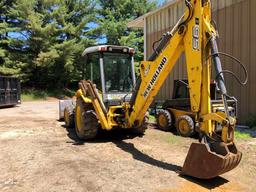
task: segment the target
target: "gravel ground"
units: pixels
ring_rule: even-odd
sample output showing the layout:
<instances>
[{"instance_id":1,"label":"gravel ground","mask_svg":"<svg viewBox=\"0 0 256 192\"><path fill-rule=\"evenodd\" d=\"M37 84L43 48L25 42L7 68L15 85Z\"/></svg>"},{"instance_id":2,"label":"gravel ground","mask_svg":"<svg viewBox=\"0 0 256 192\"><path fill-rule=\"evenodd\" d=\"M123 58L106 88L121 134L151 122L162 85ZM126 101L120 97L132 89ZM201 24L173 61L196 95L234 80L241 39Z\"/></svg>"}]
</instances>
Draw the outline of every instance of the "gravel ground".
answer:
<instances>
[{"instance_id":1,"label":"gravel ground","mask_svg":"<svg viewBox=\"0 0 256 192\"><path fill-rule=\"evenodd\" d=\"M216 192L237 191L255 191L256 185L255 181L256 175L256 139L254 138L245 140L241 139L237 140L238 147L243 153L243 159L239 167L232 171L212 180L205 181L197 180L187 177L181 177L179 173L190 144L195 140L176 136L171 133L159 131L150 126L143 137L135 137L127 133L118 131L106 133L102 133L98 138L92 141L84 143L77 140L73 130L65 130L63 123L58 121L58 101L48 101L25 102L20 106L12 108L6 108L0 109L0 148L1 152L0 159L0 192L14 192L47 191L51 192L58 191L64 192L66 191L83 192L87 191L126 192L156 191L163 192L192 192L196 191L203 192L212 191Z\"/></svg>"}]
</instances>

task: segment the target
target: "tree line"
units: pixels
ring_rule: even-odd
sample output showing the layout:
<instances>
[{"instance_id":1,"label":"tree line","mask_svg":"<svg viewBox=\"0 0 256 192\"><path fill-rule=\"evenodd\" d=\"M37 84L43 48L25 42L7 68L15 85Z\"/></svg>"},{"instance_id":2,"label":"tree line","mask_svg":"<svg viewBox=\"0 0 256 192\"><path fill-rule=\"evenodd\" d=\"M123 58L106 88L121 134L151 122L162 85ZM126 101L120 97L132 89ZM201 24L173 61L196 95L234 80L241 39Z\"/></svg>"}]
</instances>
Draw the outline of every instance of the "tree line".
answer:
<instances>
[{"instance_id":1,"label":"tree line","mask_svg":"<svg viewBox=\"0 0 256 192\"><path fill-rule=\"evenodd\" d=\"M86 47L104 43L109 44L130 46L136 48L136 55L135 60L139 61L143 59L143 33L140 29L127 29L128 22L148 12L156 7L156 1L150 0L28 0L1 0L0 5L0 74L17 76L21 79L23 86L34 88L48 89L55 88L64 88L81 79L81 73L83 65L83 59L80 55Z\"/></svg>"}]
</instances>

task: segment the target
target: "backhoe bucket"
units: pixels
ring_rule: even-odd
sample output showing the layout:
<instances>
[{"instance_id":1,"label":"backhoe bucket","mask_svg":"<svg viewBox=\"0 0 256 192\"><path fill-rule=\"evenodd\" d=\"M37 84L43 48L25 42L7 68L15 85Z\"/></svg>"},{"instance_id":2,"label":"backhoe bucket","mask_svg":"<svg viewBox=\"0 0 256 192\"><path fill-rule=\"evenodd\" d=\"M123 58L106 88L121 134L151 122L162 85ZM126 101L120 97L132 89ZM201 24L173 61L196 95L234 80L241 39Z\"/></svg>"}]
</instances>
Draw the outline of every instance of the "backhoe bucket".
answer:
<instances>
[{"instance_id":1,"label":"backhoe bucket","mask_svg":"<svg viewBox=\"0 0 256 192\"><path fill-rule=\"evenodd\" d=\"M192 143L182 169L182 173L181 174L190 176L201 179L210 179L218 176L235 168L239 164L242 157L242 153L237 150L235 144L230 145L220 142L208 144L202 143Z\"/></svg>"}]
</instances>

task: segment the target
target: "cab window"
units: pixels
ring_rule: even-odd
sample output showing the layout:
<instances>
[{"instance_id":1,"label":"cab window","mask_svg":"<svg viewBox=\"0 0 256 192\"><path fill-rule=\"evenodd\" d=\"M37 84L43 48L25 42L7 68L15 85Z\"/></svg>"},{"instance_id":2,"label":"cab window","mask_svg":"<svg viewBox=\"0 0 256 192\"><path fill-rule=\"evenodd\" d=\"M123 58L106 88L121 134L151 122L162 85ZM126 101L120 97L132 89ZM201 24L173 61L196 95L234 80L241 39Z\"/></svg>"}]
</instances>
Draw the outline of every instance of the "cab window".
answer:
<instances>
[{"instance_id":1,"label":"cab window","mask_svg":"<svg viewBox=\"0 0 256 192\"><path fill-rule=\"evenodd\" d=\"M102 89L101 84L100 69L99 58L99 54L97 53L93 53L95 54L90 54L87 56L87 60L85 68L85 79L90 80L95 84L96 84L97 88L97 89L101 90Z\"/></svg>"},{"instance_id":2,"label":"cab window","mask_svg":"<svg viewBox=\"0 0 256 192\"><path fill-rule=\"evenodd\" d=\"M132 57L128 54L112 53L107 52L103 54L104 62L104 67L106 86L106 92L128 92L132 91L133 86L132 79L131 58Z\"/></svg>"}]
</instances>

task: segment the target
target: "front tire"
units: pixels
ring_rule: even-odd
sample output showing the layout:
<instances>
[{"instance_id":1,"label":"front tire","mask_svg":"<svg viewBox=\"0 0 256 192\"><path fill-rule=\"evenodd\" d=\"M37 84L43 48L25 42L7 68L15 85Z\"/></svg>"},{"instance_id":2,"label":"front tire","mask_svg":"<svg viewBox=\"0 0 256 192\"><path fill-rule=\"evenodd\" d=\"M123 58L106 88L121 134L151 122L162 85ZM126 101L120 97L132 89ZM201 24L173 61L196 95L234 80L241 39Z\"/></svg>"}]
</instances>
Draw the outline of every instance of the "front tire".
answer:
<instances>
[{"instance_id":1,"label":"front tire","mask_svg":"<svg viewBox=\"0 0 256 192\"><path fill-rule=\"evenodd\" d=\"M99 126L97 116L93 108L92 104L85 104L81 98L78 98L76 103L75 114L75 130L77 135L79 139L85 140L89 140L95 138L97 134Z\"/></svg>"},{"instance_id":2,"label":"front tire","mask_svg":"<svg viewBox=\"0 0 256 192\"><path fill-rule=\"evenodd\" d=\"M180 116L177 120L176 127L177 131L179 134L180 135L184 137L190 137L194 135L195 133L194 123L193 119L190 116L186 115L182 115L184 116Z\"/></svg>"},{"instance_id":3,"label":"front tire","mask_svg":"<svg viewBox=\"0 0 256 192\"><path fill-rule=\"evenodd\" d=\"M74 123L75 125L74 120L74 107L70 106L66 106L68 107L65 107L64 112L64 118L65 126L68 128L74 128Z\"/></svg>"},{"instance_id":4,"label":"front tire","mask_svg":"<svg viewBox=\"0 0 256 192\"><path fill-rule=\"evenodd\" d=\"M173 122L171 113L167 110L162 109L158 111L156 119L157 121L157 126L158 126L160 130L166 131L170 131L171 130L172 122Z\"/></svg>"}]
</instances>

